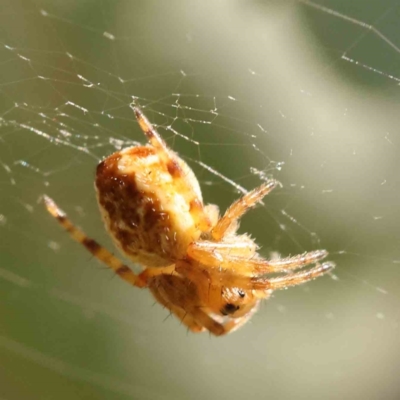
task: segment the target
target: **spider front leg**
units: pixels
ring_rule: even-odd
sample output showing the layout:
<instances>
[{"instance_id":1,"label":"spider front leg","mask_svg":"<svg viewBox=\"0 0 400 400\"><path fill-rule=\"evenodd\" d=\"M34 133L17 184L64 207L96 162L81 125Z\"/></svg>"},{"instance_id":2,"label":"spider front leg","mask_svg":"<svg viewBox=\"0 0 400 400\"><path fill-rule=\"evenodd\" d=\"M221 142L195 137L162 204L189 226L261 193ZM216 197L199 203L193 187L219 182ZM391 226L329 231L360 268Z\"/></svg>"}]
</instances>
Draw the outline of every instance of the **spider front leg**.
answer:
<instances>
[{"instance_id":1,"label":"spider front leg","mask_svg":"<svg viewBox=\"0 0 400 400\"><path fill-rule=\"evenodd\" d=\"M229 288L240 288L244 290L275 290L287 287L301 284L321 276L330 271L335 267L334 263L329 261L321 264L318 264L313 268L296 273L291 273L275 278L266 278L262 276L269 272L276 272L280 270L273 267L268 271L269 268L268 263L262 272L259 269L257 275L254 269L254 261L258 269L257 260L246 260L238 257L230 257L226 255L218 259L217 258L211 259L212 253L208 253L208 258L203 257L201 261L195 263L181 263L177 266L176 271L192 280L208 281L210 286L211 284L223 286ZM289 265L294 260L292 264L292 269L301 267L307 264L298 264L298 256L282 260L278 262L287 261L283 264ZM313 260L314 263L326 255L317 251L315 255L319 257ZM260 260L261 265L270 261ZM313 255L313 252L305 254ZM210 261L216 262L213 265Z\"/></svg>"},{"instance_id":2,"label":"spider front leg","mask_svg":"<svg viewBox=\"0 0 400 400\"><path fill-rule=\"evenodd\" d=\"M310 264L314 264L323 259L329 254L326 250L317 250L290 257L270 260L266 260L255 254L255 244L250 240L245 242L243 239L232 243L221 242L217 243L206 241L193 242L189 245L187 253L193 259L210 269L216 270L220 272L223 270L231 271L238 275L251 276L285 271L298 269Z\"/></svg>"},{"instance_id":3,"label":"spider front leg","mask_svg":"<svg viewBox=\"0 0 400 400\"><path fill-rule=\"evenodd\" d=\"M273 290L283 289L288 287L300 285L301 284L315 279L331 271L335 268L335 263L329 261L321 264L317 264L314 268L296 273L286 275L279 277L267 279L263 278L253 278L252 281L253 288L257 290L262 290L266 289Z\"/></svg>"},{"instance_id":4,"label":"spider front leg","mask_svg":"<svg viewBox=\"0 0 400 400\"><path fill-rule=\"evenodd\" d=\"M111 269L121 278L132 285L137 287L142 288L147 286L147 280L140 276L135 274L131 269L96 241L90 238L83 232L73 225L73 224L66 216L66 215L49 196L44 195L44 201L48 211L70 235L73 239L81 244L95 257Z\"/></svg>"},{"instance_id":5,"label":"spider front leg","mask_svg":"<svg viewBox=\"0 0 400 400\"><path fill-rule=\"evenodd\" d=\"M265 196L271 192L274 188L280 184L278 181L272 179L249 192L232 204L225 213L223 217L220 218L215 227L211 230L212 238L216 241L220 241L224 236L232 231L234 232L237 225L237 221L252 207L256 205Z\"/></svg>"}]
</instances>

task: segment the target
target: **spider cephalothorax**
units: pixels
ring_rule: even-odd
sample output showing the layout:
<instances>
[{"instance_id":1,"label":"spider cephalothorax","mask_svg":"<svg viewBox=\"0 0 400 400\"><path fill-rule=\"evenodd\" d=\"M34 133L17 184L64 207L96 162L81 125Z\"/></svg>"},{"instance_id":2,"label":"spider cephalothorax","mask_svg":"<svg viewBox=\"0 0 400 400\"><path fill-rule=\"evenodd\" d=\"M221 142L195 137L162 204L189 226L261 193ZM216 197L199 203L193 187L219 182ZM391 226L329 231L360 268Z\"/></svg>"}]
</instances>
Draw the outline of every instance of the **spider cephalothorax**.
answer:
<instances>
[{"instance_id":1,"label":"spider cephalothorax","mask_svg":"<svg viewBox=\"0 0 400 400\"><path fill-rule=\"evenodd\" d=\"M76 228L50 198L45 196L46 208L70 233L74 239L81 243L93 254L122 278L135 286L149 288L156 300L171 311L193 332L208 331L216 335L226 334L244 324L256 312L259 301L268 297L273 290L294 286L318 277L335 268L332 262L318 263L328 255L324 249L286 258L266 260L258 255L256 243L248 236L236 234L240 217L277 186L278 181L270 180L246 194L231 205L221 218L216 205L204 206L199 184L192 170L178 155L168 148L163 140L138 107L133 105L133 110L141 128L149 140L148 145L131 147L112 154L98 165L95 184L99 206L107 229L119 249L135 263L143 266L143 272L137 275L132 270L95 241ZM293 272L310 264L316 264L310 269ZM284 273L280 276L269 278L265 275L272 273Z\"/></svg>"}]
</instances>

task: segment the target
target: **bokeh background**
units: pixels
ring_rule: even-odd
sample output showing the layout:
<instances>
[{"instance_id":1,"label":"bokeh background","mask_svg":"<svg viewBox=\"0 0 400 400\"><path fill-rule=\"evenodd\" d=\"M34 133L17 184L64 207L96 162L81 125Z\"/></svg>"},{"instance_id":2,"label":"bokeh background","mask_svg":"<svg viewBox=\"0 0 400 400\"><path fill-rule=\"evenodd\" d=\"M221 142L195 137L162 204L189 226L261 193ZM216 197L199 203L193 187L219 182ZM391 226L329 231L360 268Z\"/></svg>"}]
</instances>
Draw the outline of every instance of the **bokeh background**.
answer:
<instances>
[{"instance_id":1,"label":"bokeh background","mask_svg":"<svg viewBox=\"0 0 400 400\"><path fill-rule=\"evenodd\" d=\"M297 399L398 399L400 275L399 153L400 9L396 1L208 1L25 1L3 0L0 12L0 322L0 396L2 400L39 399L241 399L246 398ZM244 218L241 229L255 237L264 256L293 254L324 247L338 266L333 274L297 288L275 293L247 326L225 338L191 334L154 301L148 292L129 288L72 241L47 214L40 199L44 192L55 198L73 221L111 250L113 246L102 227L93 190L94 169L99 160L122 147L145 141L128 106L134 96L171 146L193 166L202 186L205 200L225 208L245 189L250 189L272 175L284 184Z\"/></svg>"}]
</instances>

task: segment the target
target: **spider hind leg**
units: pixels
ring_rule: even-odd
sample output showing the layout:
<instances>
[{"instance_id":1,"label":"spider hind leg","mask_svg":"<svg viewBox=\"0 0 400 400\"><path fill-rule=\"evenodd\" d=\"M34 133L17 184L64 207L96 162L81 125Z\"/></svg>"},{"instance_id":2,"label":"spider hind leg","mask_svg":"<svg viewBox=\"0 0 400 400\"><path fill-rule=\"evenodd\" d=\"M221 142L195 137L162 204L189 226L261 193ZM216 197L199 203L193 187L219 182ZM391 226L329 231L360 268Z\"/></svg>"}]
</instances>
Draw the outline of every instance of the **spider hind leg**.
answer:
<instances>
[{"instance_id":1,"label":"spider hind leg","mask_svg":"<svg viewBox=\"0 0 400 400\"><path fill-rule=\"evenodd\" d=\"M65 214L50 197L44 195L43 197L47 210L60 224L70 235L74 240L81 244L95 257L111 269L121 278L132 285L141 288L146 287L147 283L137 275L125 264L97 242L93 239L89 238L85 233L73 225L73 223L69 220Z\"/></svg>"}]
</instances>

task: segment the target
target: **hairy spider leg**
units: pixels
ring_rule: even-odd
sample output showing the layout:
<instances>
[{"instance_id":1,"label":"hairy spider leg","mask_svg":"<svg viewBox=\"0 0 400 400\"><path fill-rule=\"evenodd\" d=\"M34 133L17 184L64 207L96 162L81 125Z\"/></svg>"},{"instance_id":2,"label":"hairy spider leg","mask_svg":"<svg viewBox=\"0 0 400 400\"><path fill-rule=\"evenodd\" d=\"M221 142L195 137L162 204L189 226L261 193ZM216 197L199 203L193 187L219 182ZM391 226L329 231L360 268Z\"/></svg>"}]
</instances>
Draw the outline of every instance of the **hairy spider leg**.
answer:
<instances>
[{"instance_id":1,"label":"hairy spider leg","mask_svg":"<svg viewBox=\"0 0 400 400\"><path fill-rule=\"evenodd\" d=\"M245 251L246 247L243 243L239 243L236 249L234 243L215 243L208 241L194 242L189 245L188 250L188 255L192 258L208 268L220 271L223 269L230 270L239 275L252 276L298 269L310 264L314 264L319 261L325 258L329 253L325 250L318 250L305 253L291 257L268 260L256 257L246 257Z\"/></svg>"},{"instance_id":2,"label":"hairy spider leg","mask_svg":"<svg viewBox=\"0 0 400 400\"><path fill-rule=\"evenodd\" d=\"M205 212L201 199L199 199L191 181L192 180L196 180L192 171L168 148L166 144L157 131L143 113L140 108L133 103L131 106L134 112L139 125L152 146L157 150L161 159L165 164L168 171L174 180L174 184L179 188L178 192L182 194L190 208L190 212L192 216L196 221L200 230L206 232L210 230L212 225L210 220Z\"/></svg>"},{"instance_id":3,"label":"hairy spider leg","mask_svg":"<svg viewBox=\"0 0 400 400\"><path fill-rule=\"evenodd\" d=\"M335 263L329 261L321 264L317 264L314 268L296 273L286 275L279 277L267 279L263 278L253 278L253 288L257 290L261 290L266 289L273 290L282 289L287 287L294 286L307 282L325 274L331 271L335 267Z\"/></svg>"},{"instance_id":4,"label":"hairy spider leg","mask_svg":"<svg viewBox=\"0 0 400 400\"><path fill-rule=\"evenodd\" d=\"M276 186L281 185L278 181L271 179L246 194L237 200L228 208L223 217L221 217L211 232L212 237L215 241L219 241L236 226L238 220L251 208L261 201L263 197L270 193Z\"/></svg>"},{"instance_id":5,"label":"hairy spider leg","mask_svg":"<svg viewBox=\"0 0 400 400\"><path fill-rule=\"evenodd\" d=\"M217 242L206 240L195 241L190 244L190 254L194 258L200 257L204 255L206 258L209 253L214 253L215 257L220 258L225 255L240 257L244 259L249 259L255 255L258 247L249 237L244 235L242 236L235 236L232 241L225 241Z\"/></svg>"},{"instance_id":6,"label":"hairy spider leg","mask_svg":"<svg viewBox=\"0 0 400 400\"><path fill-rule=\"evenodd\" d=\"M303 283L313 279L333 269L336 265L332 262L326 262L315 267L298 273L292 273L276 278L268 278L261 276L269 273L284 272L297 269L307 265L316 263L325 257L327 253L323 251L318 251L307 253L301 256L296 256L278 260L276 266L272 260L269 266L270 261L253 259L248 260L238 257L234 257L227 255L216 257L214 253L198 254L194 258L191 251L190 252L192 258L196 259L197 263L181 263L177 264L176 271L194 281L204 281L219 285L226 287L236 287L245 290L261 290L270 289L274 290Z\"/></svg>"},{"instance_id":7,"label":"hairy spider leg","mask_svg":"<svg viewBox=\"0 0 400 400\"><path fill-rule=\"evenodd\" d=\"M131 107L134 112L136 118L141 129L145 135L152 146L161 152L161 156L164 161L168 162L170 158L169 155L169 149L165 142L138 106L131 104Z\"/></svg>"},{"instance_id":8,"label":"hairy spider leg","mask_svg":"<svg viewBox=\"0 0 400 400\"><path fill-rule=\"evenodd\" d=\"M81 244L95 257L111 269L121 278L132 285L141 288L147 287L149 280L160 274L171 272L172 267L169 267L153 269L143 271L140 275L135 274L130 268L96 241L90 238L82 231L75 227L65 214L50 197L44 195L44 201L48 211L70 235L74 240Z\"/></svg>"}]
</instances>

